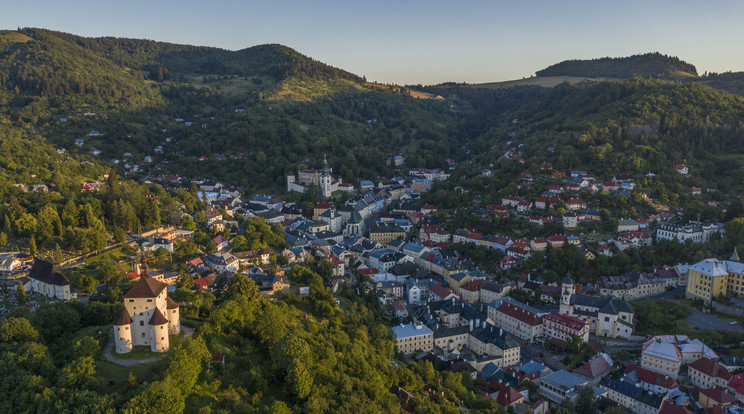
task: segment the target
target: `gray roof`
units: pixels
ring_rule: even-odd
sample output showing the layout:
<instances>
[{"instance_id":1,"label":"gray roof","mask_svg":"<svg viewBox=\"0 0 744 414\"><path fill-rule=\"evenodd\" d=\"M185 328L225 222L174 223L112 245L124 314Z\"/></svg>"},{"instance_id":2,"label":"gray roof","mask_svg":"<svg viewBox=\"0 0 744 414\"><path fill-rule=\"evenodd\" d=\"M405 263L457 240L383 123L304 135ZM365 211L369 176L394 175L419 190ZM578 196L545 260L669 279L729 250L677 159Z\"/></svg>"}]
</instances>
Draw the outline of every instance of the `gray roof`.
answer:
<instances>
[{"instance_id":1,"label":"gray roof","mask_svg":"<svg viewBox=\"0 0 744 414\"><path fill-rule=\"evenodd\" d=\"M601 313L612 314L616 315L621 312L632 313L634 312L631 306L625 301L612 297L606 297L602 298L598 297L583 295L572 295L570 303L572 305L578 305L597 309Z\"/></svg>"},{"instance_id":2,"label":"gray roof","mask_svg":"<svg viewBox=\"0 0 744 414\"><path fill-rule=\"evenodd\" d=\"M423 324L421 323L413 324L415 323L410 323L410 324L394 326L392 328L395 338L403 338L423 335L428 334L433 334L433 331Z\"/></svg>"}]
</instances>

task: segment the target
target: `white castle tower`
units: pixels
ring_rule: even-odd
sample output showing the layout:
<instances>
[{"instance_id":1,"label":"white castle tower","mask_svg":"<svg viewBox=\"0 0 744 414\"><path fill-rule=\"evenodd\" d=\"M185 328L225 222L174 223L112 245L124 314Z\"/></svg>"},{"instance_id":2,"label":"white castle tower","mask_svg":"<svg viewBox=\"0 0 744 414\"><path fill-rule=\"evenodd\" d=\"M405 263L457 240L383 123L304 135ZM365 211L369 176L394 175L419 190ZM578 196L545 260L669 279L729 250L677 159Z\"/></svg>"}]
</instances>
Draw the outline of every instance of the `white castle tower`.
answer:
<instances>
[{"instance_id":1,"label":"white castle tower","mask_svg":"<svg viewBox=\"0 0 744 414\"><path fill-rule=\"evenodd\" d=\"M326 199L331 197L332 189L331 182L332 184L331 170L329 169L327 159L324 154L323 166L320 177L320 188L321 196Z\"/></svg>"},{"instance_id":2,"label":"white castle tower","mask_svg":"<svg viewBox=\"0 0 744 414\"><path fill-rule=\"evenodd\" d=\"M167 284L152 279L148 274L147 266L143 258L142 272L139 280L124 296L124 308L114 324L114 332L117 353L127 353L135 346L150 346L151 352L166 352L169 348L169 335L180 333L180 318L179 305L167 296Z\"/></svg>"}]
</instances>

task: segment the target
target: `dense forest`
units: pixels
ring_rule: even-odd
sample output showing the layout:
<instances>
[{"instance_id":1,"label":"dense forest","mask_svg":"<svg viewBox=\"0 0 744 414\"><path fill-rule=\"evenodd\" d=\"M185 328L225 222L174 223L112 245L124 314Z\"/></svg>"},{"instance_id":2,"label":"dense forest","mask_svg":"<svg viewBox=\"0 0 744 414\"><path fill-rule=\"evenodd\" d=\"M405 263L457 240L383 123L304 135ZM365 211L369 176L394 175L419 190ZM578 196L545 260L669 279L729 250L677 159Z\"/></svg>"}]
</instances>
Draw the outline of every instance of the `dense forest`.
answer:
<instances>
[{"instance_id":1,"label":"dense forest","mask_svg":"<svg viewBox=\"0 0 744 414\"><path fill-rule=\"evenodd\" d=\"M697 76L697 71L694 65L685 62L676 57L668 56L657 52L618 58L607 57L588 60L567 60L550 66L536 72L536 76L581 76L591 78L628 78L636 75L648 78L677 78L683 76Z\"/></svg>"}]
</instances>

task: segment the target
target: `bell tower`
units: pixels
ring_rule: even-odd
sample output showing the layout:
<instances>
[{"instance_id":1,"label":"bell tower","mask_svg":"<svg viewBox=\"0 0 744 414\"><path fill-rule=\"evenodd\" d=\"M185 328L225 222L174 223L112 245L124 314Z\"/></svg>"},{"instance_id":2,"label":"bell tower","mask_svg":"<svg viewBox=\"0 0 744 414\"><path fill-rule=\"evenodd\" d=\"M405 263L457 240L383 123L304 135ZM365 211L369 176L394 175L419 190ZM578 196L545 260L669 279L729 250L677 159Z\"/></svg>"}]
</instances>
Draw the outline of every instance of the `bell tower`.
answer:
<instances>
[{"instance_id":1,"label":"bell tower","mask_svg":"<svg viewBox=\"0 0 744 414\"><path fill-rule=\"evenodd\" d=\"M331 171L328 166L328 162L326 157L324 154L323 166L320 177L320 188L321 196L326 199L331 197Z\"/></svg>"},{"instance_id":2,"label":"bell tower","mask_svg":"<svg viewBox=\"0 0 744 414\"><path fill-rule=\"evenodd\" d=\"M567 274L565 279L562 282L562 292L560 302L560 309L559 313L572 315L571 300L571 296L575 294L575 287L571 279L570 274Z\"/></svg>"}]
</instances>

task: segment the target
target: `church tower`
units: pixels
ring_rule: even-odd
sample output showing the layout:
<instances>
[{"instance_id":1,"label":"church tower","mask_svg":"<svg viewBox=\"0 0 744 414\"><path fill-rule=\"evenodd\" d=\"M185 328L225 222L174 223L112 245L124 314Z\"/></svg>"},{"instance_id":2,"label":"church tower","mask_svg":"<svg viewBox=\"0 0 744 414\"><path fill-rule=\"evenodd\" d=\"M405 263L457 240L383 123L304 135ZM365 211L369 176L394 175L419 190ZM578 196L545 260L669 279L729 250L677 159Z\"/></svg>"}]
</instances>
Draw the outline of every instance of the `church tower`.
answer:
<instances>
[{"instance_id":1,"label":"church tower","mask_svg":"<svg viewBox=\"0 0 744 414\"><path fill-rule=\"evenodd\" d=\"M326 157L324 154L323 166L320 177L320 191L322 198L327 199L331 197L331 182L332 178L331 175L331 171L328 166L328 162Z\"/></svg>"},{"instance_id":2,"label":"church tower","mask_svg":"<svg viewBox=\"0 0 744 414\"><path fill-rule=\"evenodd\" d=\"M571 298L575 293L575 287L568 273L566 277L562 283L562 292L560 302L560 307L559 314L565 314L572 315Z\"/></svg>"}]
</instances>

